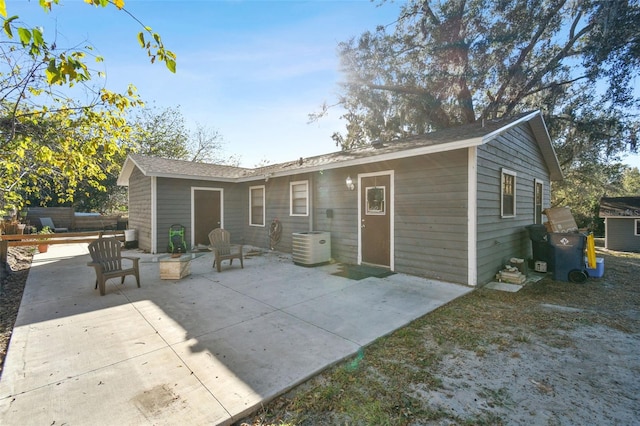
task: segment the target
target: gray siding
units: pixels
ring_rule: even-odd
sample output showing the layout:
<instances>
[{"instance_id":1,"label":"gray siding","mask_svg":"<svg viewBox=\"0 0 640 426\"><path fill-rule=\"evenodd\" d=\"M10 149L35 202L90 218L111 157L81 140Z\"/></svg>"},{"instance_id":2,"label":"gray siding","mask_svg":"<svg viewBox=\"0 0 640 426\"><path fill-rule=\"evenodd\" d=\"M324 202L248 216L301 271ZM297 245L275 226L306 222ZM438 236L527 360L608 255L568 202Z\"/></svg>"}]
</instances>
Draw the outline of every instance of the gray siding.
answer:
<instances>
[{"instance_id":1,"label":"gray siding","mask_svg":"<svg viewBox=\"0 0 640 426\"><path fill-rule=\"evenodd\" d=\"M243 243L243 218L246 214L246 210L240 202L241 195L237 188L234 184L193 180L157 178L157 232L158 238L157 252L166 252L169 240L169 228L174 224L179 224L185 226L185 240L189 248L191 241L191 204L191 187L223 189L224 208L222 218L224 228L231 232L232 242Z\"/></svg>"},{"instance_id":2,"label":"gray siding","mask_svg":"<svg viewBox=\"0 0 640 426\"><path fill-rule=\"evenodd\" d=\"M316 188L314 200L314 230L331 232L331 248L332 258L345 263L355 264L357 262L358 244L358 193L357 188L353 191L346 189L345 180L349 174L357 184L358 168L346 168L342 169L335 169L316 174L314 178L316 183Z\"/></svg>"},{"instance_id":3,"label":"gray siding","mask_svg":"<svg viewBox=\"0 0 640 426\"><path fill-rule=\"evenodd\" d=\"M129 180L129 212L128 225L129 229L135 229L137 234L138 246L141 250L152 251L151 242L151 178L143 175L138 168L135 168Z\"/></svg>"},{"instance_id":4,"label":"gray siding","mask_svg":"<svg viewBox=\"0 0 640 426\"><path fill-rule=\"evenodd\" d=\"M297 232L324 231L331 233L332 249L332 258L346 263L355 263L357 259L357 191L347 191L344 180L349 172L354 178L358 175L356 169L341 169L324 171L279 178L272 178L267 181L258 181L242 185L243 203L248 211L249 201L249 186L265 185L266 202L265 227L248 225L248 215L245 219L245 243L263 248L270 248L269 229L273 220L277 218L282 226L281 242L274 248L280 252L290 253L292 249L292 234ZM310 187L310 216L290 216L290 182L308 180ZM328 217L327 210L332 210L333 217Z\"/></svg>"},{"instance_id":5,"label":"gray siding","mask_svg":"<svg viewBox=\"0 0 640 426\"><path fill-rule=\"evenodd\" d=\"M333 259L353 264L357 261L358 239L358 190L350 191L345 187L345 179L349 174L355 181L358 174L393 170L395 182L395 202L394 206L395 220L395 271L436 278L449 281L466 283L467 248L467 193L466 150L409 159L371 164L364 166L325 171L314 176L316 183L314 218L314 230L331 232ZM332 210L333 218L327 217L327 210Z\"/></svg>"},{"instance_id":6,"label":"gray siding","mask_svg":"<svg viewBox=\"0 0 640 426\"><path fill-rule=\"evenodd\" d=\"M454 152L430 155L417 158L370 164L357 167L330 170L302 175L272 179L264 183L266 187L266 228L248 226L248 216L245 220L245 242L259 247L269 248L268 229L273 218L278 218L283 227L282 239L276 249L283 252L291 252L291 233L311 230L331 232L332 258L344 263L356 263L358 250L358 190L350 191L345 187L345 179L349 174L356 182L358 174L393 170L395 177L395 270L399 272L435 278L453 282L467 283L467 150L459 150ZM309 179L311 186L311 205L312 217L290 217L289 212L289 182ZM248 187L263 183L257 182L243 186L244 202L248 209Z\"/></svg>"},{"instance_id":7,"label":"gray siding","mask_svg":"<svg viewBox=\"0 0 640 426\"><path fill-rule=\"evenodd\" d=\"M635 222L636 218L614 218L608 217L606 220L605 234L606 232L606 248L611 250L633 252L640 252L640 236L635 236Z\"/></svg>"},{"instance_id":8,"label":"gray siding","mask_svg":"<svg viewBox=\"0 0 640 426\"><path fill-rule=\"evenodd\" d=\"M467 283L467 234L467 193L467 150L457 150L451 152L436 154L394 162L395 176L395 257L396 271L454 282Z\"/></svg>"},{"instance_id":9,"label":"gray siding","mask_svg":"<svg viewBox=\"0 0 640 426\"><path fill-rule=\"evenodd\" d=\"M534 181L539 178L544 184L543 208L548 207L550 202L549 172L528 124L524 124L505 133L489 143L478 148L477 190L477 248L478 284L489 282L511 257L527 258L531 257L531 242L525 227L534 223ZM501 218L501 174L503 167L516 173L516 216L509 218Z\"/></svg>"},{"instance_id":10,"label":"gray siding","mask_svg":"<svg viewBox=\"0 0 640 426\"><path fill-rule=\"evenodd\" d=\"M315 174L311 173L278 178L272 178L267 181L258 181L243 185L241 190L242 206L244 210L243 223L246 243L260 248L270 248L269 228L273 220L277 218L282 226L281 240L274 249L280 251L290 253L292 246L292 233L299 232L305 232L311 230L311 216L290 216L290 182L309 180L310 202L310 211L312 210L313 198L313 179ZM249 208L249 186L265 185L265 227L249 226L248 212Z\"/></svg>"}]
</instances>

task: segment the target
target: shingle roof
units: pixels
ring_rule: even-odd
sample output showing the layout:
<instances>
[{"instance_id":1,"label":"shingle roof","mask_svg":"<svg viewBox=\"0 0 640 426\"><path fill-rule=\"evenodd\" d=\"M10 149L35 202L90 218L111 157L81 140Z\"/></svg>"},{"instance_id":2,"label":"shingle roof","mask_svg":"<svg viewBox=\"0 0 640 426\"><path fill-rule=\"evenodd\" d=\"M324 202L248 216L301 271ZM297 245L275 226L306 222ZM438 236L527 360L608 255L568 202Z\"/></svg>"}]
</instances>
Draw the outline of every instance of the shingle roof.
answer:
<instances>
[{"instance_id":1,"label":"shingle roof","mask_svg":"<svg viewBox=\"0 0 640 426\"><path fill-rule=\"evenodd\" d=\"M252 170L233 166L196 162L181 160L152 157L136 154L131 154L129 157L146 176L157 176L181 178L192 178L196 177L200 178L223 179L236 180Z\"/></svg>"},{"instance_id":2,"label":"shingle roof","mask_svg":"<svg viewBox=\"0 0 640 426\"><path fill-rule=\"evenodd\" d=\"M636 196L634 197L605 197L601 198L600 202L599 217L603 218L608 217L640 217L640 196Z\"/></svg>"},{"instance_id":3,"label":"shingle roof","mask_svg":"<svg viewBox=\"0 0 640 426\"><path fill-rule=\"evenodd\" d=\"M118 181L119 185L126 185L135 163L146 176L156 176L210 180L235 181L249 181L274 176L280 176L387 160L446 151L480 145L489 141L501 133L523 121L529 121L540 144L542 152L550 169L552 180L562 179L562 174L540 112L529 112L506 118L479 122L403 139L342 151L286 162L253 169L185 161L146 157L139 155L131 155L126 161Z\"/></svg>"}]
</instances>

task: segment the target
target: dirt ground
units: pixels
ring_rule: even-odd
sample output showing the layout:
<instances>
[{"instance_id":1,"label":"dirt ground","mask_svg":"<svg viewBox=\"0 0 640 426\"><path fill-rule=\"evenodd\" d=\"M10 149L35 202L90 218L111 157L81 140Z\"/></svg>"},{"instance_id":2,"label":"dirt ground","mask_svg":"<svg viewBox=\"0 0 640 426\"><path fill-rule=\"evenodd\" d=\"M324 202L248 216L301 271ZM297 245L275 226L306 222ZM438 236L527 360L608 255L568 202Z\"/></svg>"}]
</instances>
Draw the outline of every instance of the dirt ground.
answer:
<instances>
[{"instance_id":1,"label":"dirt ground","mask_svg":"<svg viewBox=\"0 0 640 426\"><path fill-rule=\"evenodd\" d=\"M8 273L4 270L0 275L0 373L1 375L7 350L15 321L32 260L34 248L29 247L10 247L7 260L12 272Z\"/></svg>"},{"instance_id":2,"label":"dirt ground","mask_svg":"<svg viewBox=\"0 0 640 426\"><path fill-rule=\"evenodd\" d=\"M640 255L600 251L597 256L605 258L605 277L578 284L553 281L549 276L514 293L504 292L483 288L464 296L365 348L355 357L333 367L266 405L256 413L236 425L361 425L378 424L401 425L638 425L640 416ZM0 366L4 358L33 255L29 248L10 248L9 262L14 272L4 277L0 298Z\"/></svg>"}]
</instances>

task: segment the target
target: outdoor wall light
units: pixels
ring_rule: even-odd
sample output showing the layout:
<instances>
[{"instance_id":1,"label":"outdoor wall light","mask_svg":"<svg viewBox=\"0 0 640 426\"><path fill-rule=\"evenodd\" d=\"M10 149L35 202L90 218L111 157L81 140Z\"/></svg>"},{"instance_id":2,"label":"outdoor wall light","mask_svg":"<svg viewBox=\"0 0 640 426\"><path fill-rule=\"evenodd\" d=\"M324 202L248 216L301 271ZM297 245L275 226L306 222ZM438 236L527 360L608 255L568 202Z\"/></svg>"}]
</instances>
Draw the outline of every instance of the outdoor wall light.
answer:
<instances>
[{"instance_id":1,"label":"outdoor wall light","mask_svg":"<svg viewBox=\"0 0 640 426\"><path fill-rule=\"evenodd\" d=\"M348 189L350 190L354 190L355 188L355 186L351 177L348 175L345 182Z\"/></svg>"}]
</instances>

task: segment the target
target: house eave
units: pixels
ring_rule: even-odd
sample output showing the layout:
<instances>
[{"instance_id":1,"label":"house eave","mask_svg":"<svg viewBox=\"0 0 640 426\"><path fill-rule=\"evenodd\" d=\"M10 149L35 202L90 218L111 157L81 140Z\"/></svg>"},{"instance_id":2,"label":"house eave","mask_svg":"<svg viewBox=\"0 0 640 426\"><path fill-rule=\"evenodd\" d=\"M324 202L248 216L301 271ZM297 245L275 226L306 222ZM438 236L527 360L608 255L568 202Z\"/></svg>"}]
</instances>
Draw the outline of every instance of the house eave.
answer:
<instances>
[{"instance_id":1,"label":"house eave","mask_svg":"<svg viewBox=\"0 0 640 426\"><path fill-rule=\"evenodd\" d=\"M132 173L135 167L137 167L142 170L132 157L128 155L116 182L118 186L129 186L129 180Z\"/></svg>"},{"instance_id":2,"label":"house eave","mask_svg":"<svg viewBox=\"0 0 640 426\"><path fill-rule=\"evenodd\" d=\"M122 186L129 186L129 180L133 171L136 167L140 170L143 175L148 177L181 179L188 180L212 181L219 182L228 182L233 183L238 182L237 178L205 176L186 174L173 173L153 172L147 171L130 156L128 156L124 164L120 174L117 180L117 185Z\"/></svg>"},{"instance_id":3,"label":"house eave","mask_svg":"<svg viewBox=\"0 0 640 426\"><path fill-rule=\"evenodd\" d=\"M207 176L191 175L181 174L159 173L149 173L144 176L163 178L167 178L188 180L209 181L234 183L238 182L238 178L218 177Z\"/></svg>"},{"instance_id":4,"label":"house eave","mask_svg":"<svg viewBox=\"0 0 640 426\"><path fill-rule=\"evenodd\" d=\"M461 149L477 146L483 143L482 138L471 138L463 140L442 144L428 146L382 154L340 161L336 161L331 163L298 168L284 171L280 171L238 178L237 182L249 182L276 177L284 177L299 174L364 165L374 163L401 159Z\"/></svg>"}]
</instances>

